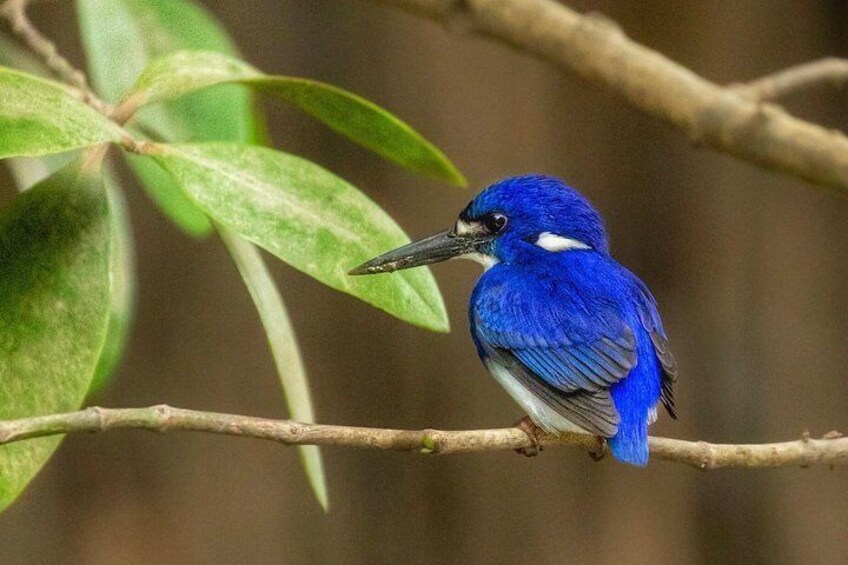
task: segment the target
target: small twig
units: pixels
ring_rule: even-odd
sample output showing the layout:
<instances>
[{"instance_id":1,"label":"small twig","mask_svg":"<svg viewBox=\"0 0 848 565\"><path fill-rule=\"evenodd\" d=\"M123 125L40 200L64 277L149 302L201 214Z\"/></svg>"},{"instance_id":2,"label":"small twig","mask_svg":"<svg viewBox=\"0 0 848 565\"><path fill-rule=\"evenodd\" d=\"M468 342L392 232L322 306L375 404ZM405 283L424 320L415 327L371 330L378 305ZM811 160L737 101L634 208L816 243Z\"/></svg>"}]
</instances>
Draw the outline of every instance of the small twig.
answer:
<instances>
[{"instance_id":1,"label":"small twig","mask_svg":"<svg viewBox=\"0 0 848 565\"><path fill-rule=\"evenodd\" d=\"M829 84L838 89L844 88L848 83L848 60L831 57L794 66L746 83L730 85L735 91L749 98L760 101L774 101L822 85Z\"/></svg>"},{"instance_id":2,"label":"small twig","mask_svg":"<svg viewBox=\"0 0 848 565\"><path fill-rule=\"evenodd\" d=\"M110 409L94 407L74 412L14 420L0 421L0 444L59 434L86 432L101 432L116 429L140 429L160 432L193 431L269 440L288 445L321 445L444 454L512 450L532 447L531 439L519 428L459 431L386 429L302 423L288 420L276 420L254 417L189 410L159 405L145 408ZM658 459L681 463L703 470L727 468L749 468L807 466L815 464L835 465L848 463L848 439L830 431L823 439L803 439L779 443L742 445L713 444L655 437L650 438L651 455ZM597 453L598 443L594 436L583 434L566 434L555 436L542 434L538 439L542 446L571 446L592 453Z\"/></svg>"},{"instance_id":3,"label":"small twig","mask_svg":"<svg viewBox=\"0 0 848 565\"><path fill-rule=\"evenodd\" d=\"M8 21L12 31L31 51L39 57L50 71L58 78L78 91L83 101L106 116L110 115L112 108L98 97L90 87L84 73L75 67L57 51L55 44L37 30L27 16L26 10L30 0L6 0L0 7L0 17Z\"/></svg>"}]
</instances>

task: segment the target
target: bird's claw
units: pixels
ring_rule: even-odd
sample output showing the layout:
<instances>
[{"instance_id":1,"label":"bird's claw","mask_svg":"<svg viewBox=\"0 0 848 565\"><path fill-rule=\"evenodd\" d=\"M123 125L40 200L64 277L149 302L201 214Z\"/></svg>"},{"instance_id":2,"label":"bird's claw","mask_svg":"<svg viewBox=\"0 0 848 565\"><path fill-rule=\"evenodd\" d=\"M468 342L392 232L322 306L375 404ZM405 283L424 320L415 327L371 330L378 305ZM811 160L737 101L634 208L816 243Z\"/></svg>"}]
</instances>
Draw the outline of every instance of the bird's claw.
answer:
<instances>
[{"instance_id":1,"label":"bird's claw","mask_svg":"<svg viewBox=\"0 0 848 565\"><path fill-rule=\"evenodd\" d=\"M593 461L597 462L601 460L606 456L607 450L607 443L605 438L600 436L596 436L597 445L595 449L587 452Z\"/></svg>"},{"instance_id":2,"label":"bird's claw","mask_svg":"<svg viewBox=\"0 0 848 565\"><path fill-rule=\"evenodd\" d=\"M530 418L529 416L526 416L516 423L516 427L522 430L528 437L532 445L531 446L514 449L516 453L529 457L536 457L543 449L538 436L541 430Z\"/></svg>"}]
</instances>

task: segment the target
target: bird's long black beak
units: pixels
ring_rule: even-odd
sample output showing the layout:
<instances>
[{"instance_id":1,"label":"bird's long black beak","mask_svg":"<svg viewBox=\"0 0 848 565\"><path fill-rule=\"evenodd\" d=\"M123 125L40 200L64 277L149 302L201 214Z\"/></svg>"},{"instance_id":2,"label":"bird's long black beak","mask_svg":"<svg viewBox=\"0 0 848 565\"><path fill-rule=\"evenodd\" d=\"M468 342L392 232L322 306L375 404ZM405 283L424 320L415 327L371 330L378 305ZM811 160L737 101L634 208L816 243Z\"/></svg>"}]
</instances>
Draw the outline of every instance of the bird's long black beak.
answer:
<instances>
[{"instance_id":1,"label":"bird's long black beak","mask_svg":"<svg viewBox=\"0 0 848 565\"><path fill-rule=\"evenodd\" d=\"M472 234L464 235L458 235L451 230L445 230L381 255L349 271L349 275L361 275L391 272L443 261L473 252L481 241L480 237Z\"/></svg>"}]
</instances>

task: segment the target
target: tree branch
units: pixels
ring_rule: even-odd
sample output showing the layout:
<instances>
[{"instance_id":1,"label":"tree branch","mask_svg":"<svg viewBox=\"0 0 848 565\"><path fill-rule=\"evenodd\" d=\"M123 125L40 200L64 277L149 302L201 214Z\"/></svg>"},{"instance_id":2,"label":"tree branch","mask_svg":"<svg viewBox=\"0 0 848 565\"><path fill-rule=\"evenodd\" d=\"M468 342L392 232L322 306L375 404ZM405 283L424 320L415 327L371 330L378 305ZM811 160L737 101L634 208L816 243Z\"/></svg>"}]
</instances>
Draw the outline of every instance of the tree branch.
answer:
<instances>
[{"instance_id":1,"label":"tree branch","mask_svg":"<svg viewBox=\"0 0 848 565\"><path fill-rule=\"evenodd\" d=\"M761 103L732 88L722 87L701 77L657 52L630 40L611 20L595 15L582 15L552 0L371 0L454 27L458 27L504 43L622 95L632 106L679 129L695 141L759 165L848 193L848 139L842 134L796 118L774 105ZM793 89L811 78L791 79ZM762 84L754 90L764 91Z\"/></svg>"},{"instance_id":2,"label":"tree branch","mask_svg":"<svg viewBox=\"0 0 848 565\"><path fill-rule=\"evenodd\" d=\"M15 420L0 421L0 444L59 434L86 432L101 432L116 429L140 429L159 432L193 431L269 440L288 445L324 445L441 454L478 452L530 448L532 444L528 436L518 428L461 431L384 429L316 424L189 410L159 405L145 408L110 409L93 407L81 411ZM685 464L703 470L727 468L745 468L848 464L848 439L835 432L831 432L822 439L811 439L806 435L798 440L779 443L740 445L715 444L654 437L650 438L650 451L654 458ZM564 434L560 436L543 435L539 439L542 446L571 446L596 454L599 444L594 436L583 434Z\"/></svg>"},{"instance_id":3,"label":"tree branch","mask_svg":"<svg viewBox=\"0 0 848 565\"><path fill-rule=\"evenodd\" d=\"M838 89L843 89L848 83L848 60L830 57L815 61L809 62L788 68L744 84L731 85L736 91L755 100L764 101L773 101L824 84L829 84Z\"/></svg>"},{"instance_id":4,"label":"tree branch","mask_svg":"<svg viewBox=\"0 0 848 565\"><path fill-rule=\"evenodd\" d=\"M0 18L7 20L13 33L37 56L55 76L78 91L83 101L108 117L113 109L98 97L89 86L85 73L75 67L57 51L55 44L39 32L28 18L26 10L31 0L6 0L0 6Z\"/></svg>"}]
</instances>

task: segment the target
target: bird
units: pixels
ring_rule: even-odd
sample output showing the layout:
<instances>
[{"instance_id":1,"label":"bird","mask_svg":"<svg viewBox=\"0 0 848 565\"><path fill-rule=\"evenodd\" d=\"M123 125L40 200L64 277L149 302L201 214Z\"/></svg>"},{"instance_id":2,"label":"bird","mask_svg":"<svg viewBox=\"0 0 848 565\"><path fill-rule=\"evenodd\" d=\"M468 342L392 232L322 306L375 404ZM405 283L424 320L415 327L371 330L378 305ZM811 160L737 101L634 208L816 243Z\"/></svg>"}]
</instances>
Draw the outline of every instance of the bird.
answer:
<instances>
[{"instance_id":1,"label":"bird","mask_svg":"<svg viewBox=\"0 0 848 565\"><path fill-rule=\"evenodd\" d=\"M645 284L612 257L604 220L586 197L557 177L531 174L502 179L483 190L461 212L453 227L374 258L350 271L351 276L386 273L456 258L471 259L485 268L471 293L468 311L471 336L485 368L527 414L519 426L530 435L533 446L539 448L539 431L551 434L573 432L593 434L599 440L599 456L607 450L619 461L641 467L649 463L648 428L657 418L657 408L661 403L672 418L677 419L673 392L678 373L655 300Z\"/></svg>"}]
</instances>

